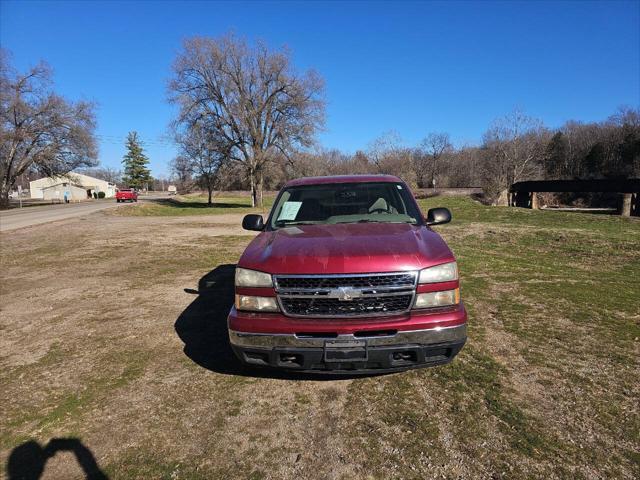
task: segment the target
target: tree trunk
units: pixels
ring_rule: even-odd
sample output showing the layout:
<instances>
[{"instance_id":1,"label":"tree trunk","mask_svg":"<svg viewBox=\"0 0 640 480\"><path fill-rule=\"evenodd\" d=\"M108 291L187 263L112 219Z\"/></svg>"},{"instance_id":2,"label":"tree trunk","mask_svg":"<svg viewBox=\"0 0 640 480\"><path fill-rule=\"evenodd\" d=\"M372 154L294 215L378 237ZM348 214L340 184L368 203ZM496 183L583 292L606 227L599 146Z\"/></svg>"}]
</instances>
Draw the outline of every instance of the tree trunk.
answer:
<instances>
[{"instance_id":1,"label":"tree trunk","mask_svg":"<svg viewBox=\"0 0 640 480\"><path fill-rule=\"evenodd\" d=\"M432 164L431 179L430 183L430 187L432 187L435 191L435 179L437 164L437 158L434 157Z\"/></svg>"},{"instance_id":2,"label":"tree trunk","mask_svg":"<svg viewBox=\"0 0 640 480\"><path fill-rule=\"evenodd\" d=\"M499 193L492 204L492 205L497 206L507 206L509 203L509 196L508 189L506 189L499 192Z\"/></svg>"},{"instance_id":3,"label":"tree trunk","mask_svg":"<svg viewBox=\"0 0 640 480\"><path fill-rule=\"evenodd\" d=\"M0 209L8 209L10 203L9 194L11 189L11 185L6 178L1 180L0 187Z\"/></svg>"},{"instance_id":4,"label":"tree trunk","mask_svg":"<svg viewBox=\"0 0 640 480\"><path fill-rule=\"evenodd\" d=\"M256 205L253 206L257 206L261 208L263 207L263 185L264 181L262 171L258 171L257 173L256 184Z\"/></svg>"},{"instance_id":5,"label":"tree trunk","mask_svg":"<svg viewBox=\"0 0 640 480\"><path fill-rule=\"evenodd\" d=\"M208 188L208 202L207 204L210 208L213 204L212 203L213 187L209 185Z\"/></svg>"},{"instance_id":6,"label":"tree trunk","mask_svg":"<svg viewBox=\"0 0 640 480\"><path fill-rule=\"evenodd\" d=\"M250 179L250 187L251 193L252 207L256 208L256 204L257 198L255 184L255 173L253 169L254 168L251 168L249 173Z\"/></svg>"}]
</instances>

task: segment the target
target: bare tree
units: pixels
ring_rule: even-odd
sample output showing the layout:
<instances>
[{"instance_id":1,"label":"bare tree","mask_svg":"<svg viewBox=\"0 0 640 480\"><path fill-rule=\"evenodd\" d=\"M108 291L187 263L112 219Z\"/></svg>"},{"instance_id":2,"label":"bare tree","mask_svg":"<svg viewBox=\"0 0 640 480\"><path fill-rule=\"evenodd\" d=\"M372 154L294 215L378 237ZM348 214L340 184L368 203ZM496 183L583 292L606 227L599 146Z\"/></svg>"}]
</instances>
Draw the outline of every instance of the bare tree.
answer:
<instances>
[{"instance_id":1,"label":"bare tree","mask_svg":"<svg viewBox=\"0 0 640 480\"><path fill-rule=\"evenodd\" d=\"M619 127L626 127L636 129L640 129L640 108L634 108L625 105L618 107L617 111L607 119L607 123Z\"/></svg>"},{"instance_id":2,"label":"bare tree","mask_svg":"<svg viewBox=\"0 0 640 480\"><path fill-rule=\"evenodd\" d=\"M198 37L187 40L173 65L174 76L169 85L170 100L179 106L179 115L176 123L191 126L197 124L220 135L228 144L229 157L242 163L249 179L253 205L262 205L262 188L265 168L277 153L288 156L299 148L309 147L313 142L315 133L324 122L323 80L311 70L302 75L295 74L291 65L287 51L270 52L262 43L250 48L244 40L229 35L216 39Z\"/></svg>"},{"instance_id":3,"label":"bare tree","mask_svg":"<svg viewBox=\"0 0 640 480\"><path fill-rule=\"evenodd\" d=\"M439 162L444 154L451 151L453 147L448 133L439 133L433 132L428 134L426 138L422 141L421 148L425 154L417 156L419 169L417 169L422 176L426 174L430 176L429 186L434 189L436 185L436 177Z\"/></svg>"},{"instance_id":4,"label":"bare tree","mask_svg":"<svg viewBox=\"0 0 640 480\"><path fill-rule=\"evenodd\" d=\"M410 184L415 184L415 175L412 167L413 149L407 148L402 146L402 139L398 133L394 131L388 131L372 141L368 147L367 153L364 159L357 159L358 152L351 163L352 166L357 166L356 160L360 160L360 164L366 167L373 167L372 173L390 174L398 176ZM368 159L372 165L363 164L362 160Z\"/></svg>"},{"instance_id":5,"label":"bare tree","mask_svg":"<svg viewBox=\"0 0 640 480\"><path fill-rule=\"evenodd\" d=\"M188 157L182 154L171 160L170 165L171 172L177 182L179 190L190 190L192 183L192 171L193 169L190 161Z\"/></svg>"},{"instance_id":6,"label":"bare tree","mask_svg":"<svg viewBox=\"0 0 640 480\"><path fill-rule=\"evenodd\" d=\"M229 158L227 141L215 131L205 129L196 125L193 126L185 133L177 135L176 140L180 146L184 157L188 162L189 167L184 166L195 179L198 184L208 192L208 206L212 206L213 192L218 181L218 174L221 168Z\"/></svg>"},{"instance_id":7,"label":"bare tree","mask_svg":"<svg viewBox=\"0 0 640 480\"><path fill-rule=\"evenodd\" d=\"M378 172L379 173L393 173L388 171L389 167L388 163L390 158L397 156L402 147L401 146L402 140L398 132L391 130L384 133L369 143L367 151L367 157L375 166Z\"/></svg>"},{"instance_id":8,"label":"bare tree","mask_svg":"<svg viewBox=\"0 0 640 480\"><path fill-rule=\"evenodd\" d=\"M358 173L360 174L369 173L371 168L369 159L365 152L359 150L348 160L349 166L349 173Z\"/></svg>"},{"instance_id":9,"label":"bare tree","mask_svg":"<svg viewBox=\"0 0 640 480\"><path fill-rule=\"evenodd\" d=\"M51 70L44 62L23 73L16 72L9 64L7 51L0 51L0 208L6 208L9 204L9 194L17 178L29 168L45 175L63 175L77 167L94 165L97 154L96 144L94 136L95 124L94 106L86 102L71 102L50 91L51 81Z\"/></svg>"},{"instance_id":10,"label":"bare tree","mask_svg":"<svg viewBox=\"0 0 640 480\"><path fill-rule=\"evenodd\" d=\"M114 184L120 184L122 177L122 173L120 170L110 167L98 167L94 168L84 168L77 170L77 172L83 174L97 178Z\"/></svg>"},{"instance_id":11,"label":"bare tree","mask_svg":"<svg viewBox=\"0 0 640 480\"><path fill-rule=\"evenodd\" d=\"M484 150L487 155L485 165L485 189L488 195L494 197L499 196L504 197L504 192L515 182L540 175L542 160L548 134L540 120L528 116L517 109L507 115L496 120L484 135Z\"/></svg>"},{"instance_id":12,"label":"bare tree","mask_svg":"<svg viewBox=\"0 0 640 480\"><path fill-rule=\"evenodd\" d=\"M332 168L331 158L327 151L319 149L316 151L301 151L289 156L286 166L291 173L291 177L308 177L326 175Z\"/></svg>"},{"instance_id":13,"label":"bare tree","mask_svg":"<svg viewBox=\"0 0 640 480\"><path fill-rule=\"evenodd\" d=\"M110 167L104 167L99 169L98 168L98 173L102 179L111 183L117 184L121 181L122 177L122 173L120 170Z\"/></svg>"},{"instance_id":14,"label":"bare tree","mask_svg":"<svg viewBox=\"0 0 640 480\"><path fill-rule=\"evenodd\" d=\"M438 184L444 187L469 187L481 185L478 178L478 166L481 155L480 148L465 145L458 149L453 149L442 156L438 169Z\"/></svg>"},{"instance_id":15,"label":"bare tree","mask_svg":"<svg viewBox=\"0 0 640 480\"><path fill-rule=\"evenodd\" d=\"M566 151L559 163L559 167L560 173L559 178L587 178L587 173L585 169L583 160L585 159L599 136L598 133L599 127L595 124L587 124L577 121L569 120L558 130L563 134L563 138L566 143Z\"/></svg>"},{"instance_id":16,"label":"bare tree","mask_svg":"<svg viewBox=\"0 0 640 480\"><path fill-rule=\"evenodd\" d=\"M609 133L609 137L610 141L613 145L613 151L612 160L607 167L609 176L614 177L625 177L630 178L640 176L640 107L632 108L625 106L621 106L618 111L607 120L605 127Z\"/></svg>"}]
</instances>

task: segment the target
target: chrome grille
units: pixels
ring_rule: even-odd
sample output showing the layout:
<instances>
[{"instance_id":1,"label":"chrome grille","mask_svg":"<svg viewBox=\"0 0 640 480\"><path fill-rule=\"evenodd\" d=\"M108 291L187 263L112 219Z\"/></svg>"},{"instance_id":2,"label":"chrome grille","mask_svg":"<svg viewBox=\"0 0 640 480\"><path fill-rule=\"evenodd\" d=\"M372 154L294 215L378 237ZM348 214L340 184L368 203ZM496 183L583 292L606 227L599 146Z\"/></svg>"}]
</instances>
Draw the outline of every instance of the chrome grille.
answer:
<instances>
[{"instance_id":1,"label":"chrome grille","mask_svg":"<svg viewBox=\"0 0 640 480\"><path fill-rule=\"evenodd\" d=\"M318 317L375 316L398 314L408 311L412 307L417 279L417 272L389 273L346 275L276 275L274 278L280 306L285 314L298 317Z\"/></svg>"},{"instance_id":2,"label":"chrome grille","mask_svg":"<svg viewBox=\"0 0 640 480\"><path fill-rule=\"evenodd\" d=\"M291 315L306 316L343 316L388 314L401 312L406 310L410 307L413 296L412 294L396 295L387 297L373 298L361 298L348 301L342 301L334 299L316 298L289 298L283 297L281 300L285 311Z\"/></svg>"},{"instance_id":3,"label":"chrome grille","mask_svg":"<svg viewBox=\"0 0 640 480\"><path fill-rule=\"evenodd\" d=\"M276 276L277 287L284 289L329 289L347 286L359 288L374 287L409 287L414 286L416 274L413 271L408 273L380 274L371 276L367 275L349 276L333 276L327 277L317 276Z\"/></svg>"}]
</instances>

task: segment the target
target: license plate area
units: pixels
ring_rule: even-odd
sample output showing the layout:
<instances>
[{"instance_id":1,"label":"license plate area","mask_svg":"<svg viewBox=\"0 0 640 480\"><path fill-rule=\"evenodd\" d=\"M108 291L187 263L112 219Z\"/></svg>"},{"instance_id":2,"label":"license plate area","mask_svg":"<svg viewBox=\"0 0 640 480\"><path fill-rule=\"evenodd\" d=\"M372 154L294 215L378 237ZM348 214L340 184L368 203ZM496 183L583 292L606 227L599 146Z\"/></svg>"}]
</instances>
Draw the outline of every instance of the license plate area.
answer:
<instances>
[{"instance_id":1,"label":"license plate area","mask_svg":"<svg viewBox=\"0 0 640 480\"><path fill-rule=\"evenodd\" d=\"M368 356L367 345L365 340L327 340L324 344L324 362L341 362L368 361Z\"/></svg>"}]
</instances>

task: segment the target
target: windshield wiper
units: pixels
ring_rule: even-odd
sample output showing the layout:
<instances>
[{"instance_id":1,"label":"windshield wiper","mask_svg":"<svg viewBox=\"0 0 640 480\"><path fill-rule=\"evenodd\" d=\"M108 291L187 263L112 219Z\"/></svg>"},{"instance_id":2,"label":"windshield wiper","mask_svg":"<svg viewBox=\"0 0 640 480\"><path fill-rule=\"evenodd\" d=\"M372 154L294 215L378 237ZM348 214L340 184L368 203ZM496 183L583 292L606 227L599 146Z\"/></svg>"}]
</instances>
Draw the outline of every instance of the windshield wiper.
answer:
<instances>
[{"instance_id":1,"label":"windshield wiper","mask_svg":"<svg viewBox=\"0 0 640 480\"><path fill-rule=\"evenodd\" d=\"M335 222L335 224L339 224L356 223L391 223L389 222L382 221L378 220L366 219L361 219L359 220L347 221Z\"/></svg>"},{"instance_id":2,"label":"windshield wiper","mask_svg":"<svg viewBox=\"0 0 640 480\"><path fill-rule=\"evenodd\" d=\"M277 227L284 227L292 225L315 225L319 224L317 222L303 221L287 221L281 222L277 221L276 224Z\"/></svg>"},{"instance_id":3,"label":"windshield wiper","mask_svg":"<svg viewBox=\"0 0 640 480\"><path fill-rule=\"evenodd\" d=\"M359 223L405 223L414 224L417 222L413 221L405 221L395 220L389 221L381 220L363 219L359 219L361 220L347 221L335 222L335 224Z\"/></svg>"}]
</instances>

